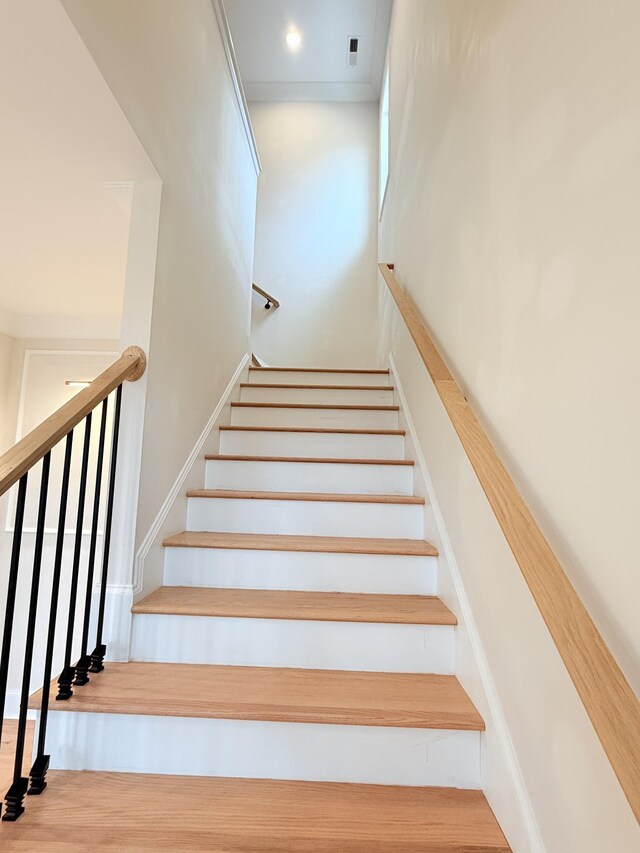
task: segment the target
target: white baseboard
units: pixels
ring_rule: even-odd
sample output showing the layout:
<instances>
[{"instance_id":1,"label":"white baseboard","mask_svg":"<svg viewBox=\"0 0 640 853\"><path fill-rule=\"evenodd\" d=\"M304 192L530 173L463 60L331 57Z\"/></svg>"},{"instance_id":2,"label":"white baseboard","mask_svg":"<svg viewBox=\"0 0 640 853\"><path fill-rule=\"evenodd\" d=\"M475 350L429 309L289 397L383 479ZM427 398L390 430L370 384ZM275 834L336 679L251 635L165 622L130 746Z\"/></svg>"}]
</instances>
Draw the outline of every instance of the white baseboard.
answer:
<instances>
[{"instance_id":1,"label":"white baseboard","mask_svg":"<svg viewBox=\"0 0 640 853\"><path fill-rule=\"evenodd\" d=\"M160 535L162 527L169 513L177 498L183 494L185 481L194 465L201 458L204 446L211 432L217 423L251 356L247 352L241 360L203 430L160 508L137 552L134 559L133 593L134 597L142 591L145 561L150 550Z\"/></svg>"},{"instance_id":2,"label":"white baseboard","mask_svg":"<svg viewBox=\"0 0 640 853\"><path fill-rule=\"evenodd\" d=\"M544 853L545 849L522 773L481 639L442 513L439 506L426 460L403 388L393 354L389 353L389 362L398 396L413 446L417 464L424 481L433 515L460 608L461 613L486 697L491 719L485 721L488 727L493 726L509 777L504 783L511 785L518 805L523 827L529 842L530 853Z\"/></svg>"}]
</instances>

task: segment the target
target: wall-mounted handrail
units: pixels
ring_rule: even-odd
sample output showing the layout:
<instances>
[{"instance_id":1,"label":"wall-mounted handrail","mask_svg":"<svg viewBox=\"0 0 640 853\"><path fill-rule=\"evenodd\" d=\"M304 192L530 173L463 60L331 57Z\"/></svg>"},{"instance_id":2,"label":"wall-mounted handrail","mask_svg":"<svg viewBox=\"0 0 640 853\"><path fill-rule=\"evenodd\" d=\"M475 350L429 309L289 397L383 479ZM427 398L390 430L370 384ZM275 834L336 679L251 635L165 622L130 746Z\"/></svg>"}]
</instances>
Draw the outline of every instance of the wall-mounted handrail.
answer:
<instances>
[{"instance_id":1,"label":"wall-mounted handrail","mask_svg":"<svg viewBox=\"0 0 640 853\"><path fill-rule=\"evenodd\" d=\"M385 280L469 459L584 706L636 818L640 823L640 703L532 515L525 502L429 334L412 299L395 278L392 265L380 263L379 268Z\"/></svg>"},{"instance_id":2,"label":"wall-mounted handrail","mask_svg":"<svg viewBox=\"0 0 640 853\"><path fill-rule=\"evenodd\" d=\"M58 680L57 700L68 700L73 694L73 687L80 687L90 680L89 674L103 671L106 652L103 635L117 461L123 382L137 380L145 372L146 360L144 352L137 347L129 347L115 363L0 458L0 496L18 481L0 660L0 741L2 732L12 649L12 645L23 641L20 699L12 784L6 794L3 821L15 821L23 814L25 794L40 795L46 790L49 756L45 752L50 690L60 593L67 586L62 584L67 514L75 429L84 420L68 600L62 606L67 611L64 668ZM26 502L29 484L39 463L40 467L37 519L30 575L26 578L30 592L25 634L13 630L20 577L28 570L21 556ZM44 548L45 526L50 495L50 475L52 452L64 438L64 462L57 506L58 517L55 552L49 567ZM42 685L36 755L28 777L22 775L29 694L34 677ZM108 419L110 408L112 428L108 481L105 498L106 508L100 571L100 592L95 625L92 621L94 579L98 568L96 564ZM44 666L37 677L34 671L34 653L39 634L36 629L42 594L40 581L43 570L51 575ZM90 536L86 574L80 574L89 466L94 471ZM76 612L78 600L82 603L82 641L78 661L72 665L75 626L80 617ZM91 460L93 411L100 406L100 426L95 461Z\"/></svg>"},{"instance_id":3,"label":"wall-mounted handrail","mask_svg":"<svg viewBox=\"0 0 640 853\"><path fill-rule=\"evenodd\" d=\"M254 283L252 285L252 289L266 300L265 309L269 310L272 305L276 308L280 307L280 302L275 297L271 295L266 291Z\"/></svg>"},{"instance_id":4,"label":"wall-mounted handrail","mask_svg":"<svg viewBox=\"0 0 640 853\"><path fill-rule=\"evenodd\" d=\"M0 497L91 411L125 380L135 381L145 372L146 358L142 349L133 346L127 348L118 359L92 382L22 439L0 457Z\"/></svg>"}]
</instances>

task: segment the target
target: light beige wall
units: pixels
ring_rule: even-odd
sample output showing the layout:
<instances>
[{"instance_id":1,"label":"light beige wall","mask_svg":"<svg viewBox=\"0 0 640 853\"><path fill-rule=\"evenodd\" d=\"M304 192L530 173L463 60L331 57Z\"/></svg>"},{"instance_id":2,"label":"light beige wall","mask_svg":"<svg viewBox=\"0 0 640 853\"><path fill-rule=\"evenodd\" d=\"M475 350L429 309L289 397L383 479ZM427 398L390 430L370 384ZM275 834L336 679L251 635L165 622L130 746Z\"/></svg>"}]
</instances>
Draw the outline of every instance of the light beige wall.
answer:
<instances>
[{"instance_id":1,"label":"light beige wall","mask_svg":"<svg viewBox=\"0 0 640 853\"><path fill-rule=\"evenodd\" d=\"M259 182L256 230L255 281L282 302L276 311L264 311L264 301L254 297L252 316L252 345L255 352L270 365L370 366L375 357L377 198L378 130L377 103L253 103L250 109L263 167Z\"/></svg>"},{"instance_id":2,"label":"light beige wall","mask_svg":"<svg viewBox=\"0 0 640 853\"><path fill-rule=\"evenodd\" d=\"M242 125L211 0L109 0L64 0L64 5L163 180L150 350L137 533L138 544L144 536L248 346L255 211L256 175Z\"/></svg>"},{"instance_id":3,"label":"light beige wall","mask_svg":"<svg viewBox=\"0 0 640 853\"><path fill-rule=\"evenodd\" d=\"M0 332L0 453L4 452L12 443L10 435L14 420L9 400L12 369L12 360L15 338Z\"/></svg>"},{"instance_id":4,"label":"light beige wall","mask_svg":"<svg viewBox=\"0 0 640 853\"><path fill-rule=\"evenodd\" d=\"M391 179L380 232L380 258L396 263L398 278L407 286L576 587L635 688L640 691L640 621L636 614L640 590L636 520L640 513L640 351L640 245L637 234L640 211L640 113L638 106L640 6L634 2L495 0L396 0L391 40ZM392 349L423 446L500 704L546 848L554 853L639 849L638 829L527 591L474 482L459 444L441 417L440 403L427 392L427 376L384 296L385 335L382 350ZM490 751L485 765L492 801L500 816L511 822L493 767ZM471 668L460 662L461 674L480 703L486 704Z\"/></svg>"}]
</instances>

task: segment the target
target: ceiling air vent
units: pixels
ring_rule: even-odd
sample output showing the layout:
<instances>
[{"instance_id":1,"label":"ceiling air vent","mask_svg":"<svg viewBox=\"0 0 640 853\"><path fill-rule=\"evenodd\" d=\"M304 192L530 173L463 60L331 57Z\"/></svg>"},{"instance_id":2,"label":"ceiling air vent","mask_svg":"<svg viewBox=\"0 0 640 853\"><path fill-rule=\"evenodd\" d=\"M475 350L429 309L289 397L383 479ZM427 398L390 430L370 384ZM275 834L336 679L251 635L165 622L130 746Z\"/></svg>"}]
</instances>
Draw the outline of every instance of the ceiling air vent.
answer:
<instances>
[{"instance_id":1,"label":"ceiling air vent","mask_svg":"<svg viewBox=\"0 0 640 853\"><path fill-rule=\"evenodd\" d=\"M347 63L348 67L355 67L357 64L359 41L359 37L350 37L348 44L348 50Z\"/></svg>"}]
</instances>

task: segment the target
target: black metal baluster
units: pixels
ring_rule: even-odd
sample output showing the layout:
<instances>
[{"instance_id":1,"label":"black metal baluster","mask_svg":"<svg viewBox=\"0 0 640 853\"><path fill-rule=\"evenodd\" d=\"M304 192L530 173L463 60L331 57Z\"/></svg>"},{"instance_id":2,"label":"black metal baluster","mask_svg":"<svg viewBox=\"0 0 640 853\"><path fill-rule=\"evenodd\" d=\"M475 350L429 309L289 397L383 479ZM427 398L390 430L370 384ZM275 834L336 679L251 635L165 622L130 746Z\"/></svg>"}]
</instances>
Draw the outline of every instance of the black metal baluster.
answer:
<instances>
[{"instance_id":1,"label":"black metal baluster","mask_svg":"<svg viewBox=\"0 0 640 853\"><path fill-rule=\"evenodd\" d=\"M109 560L116 472L119 430L122 394L122 385L119 385L116 392L111 451L109 478L109 486L103 545L103 555L99 609L98 613L96 646L91 656L90 672L97 673L105 669L103 664L106 648L102 641L104 624L104 617Z\"/></svg>"},{"instance_id":2,"label":"black metal baluster","mask_svg":"<svg viewBox=\"0 0 640 853\"><path fill-rule=\"evenodd\" d=\"M36 534L26 640L16 744L13 782L5 797L5 811L2 821L16 821L24 811L23 801L28 785L28 778L22 776L22 772L30 683L37 612L44 535L46 510L51 455L49 451L43 458Z\"/></svg>"},{"instance_id":3,"label":"black metal baluster","mask_svg":"<svg viewBox=\"0 0 640 853\"><path fill-rule=\"evenodd\" d=\"M16 506L12 547L5 612L2 648L2 654L0 662L0 741L2 734L7 687L11 645L18 577L19 564L21 547L28 474L26 472L19 481Z\"/></svg>"},{"instance_id":4,"label":"black metal baluster","mask_svg":"<svg viewBox=\"0 0 640 853\"><path fill-rule=\"evenodd\" d=\"M76 665L75 672L74 686L82 686L90 681L88 673L91 659L88 653L88 640L91 605L99 516L102 474L107 416L108 397L102 403L102 409L97 459L91 534L89 553L85 600L81 655Z\"/></svg>"},{"instance_id":5,"label":"black metal baluster","mask_svg":"<svg viewBox=\"0 0 640 853\"><path fill-rule=\"evenodd\" d=\"M56 547L54 562L48 632L43 681L39 726L37 755L30 772L30 786L27 794L32 795L41 794L47 786L46 777L50 756L44 754L48 713L51 673L53 656L61 571L64 546L66 515L73 440L73 429L66 438L60 501Z\"/></svg>"},{"instance_id":6,"label":"black metal baluster","mask_svg":"<svg viewBox=\"0 0 640 853\"><path fill-rule=\"evenodd\" d=\"M58 681L59 690L55 700L68 700L73 694L72 685L75 674L75 668L71 664L71 660L75 619L83 530L85 501L91 434L92 412L86 416L77 510L75 538L70 595L64 666Z\"/></svg>"}]
</instances>

